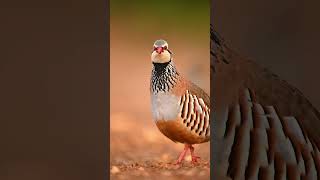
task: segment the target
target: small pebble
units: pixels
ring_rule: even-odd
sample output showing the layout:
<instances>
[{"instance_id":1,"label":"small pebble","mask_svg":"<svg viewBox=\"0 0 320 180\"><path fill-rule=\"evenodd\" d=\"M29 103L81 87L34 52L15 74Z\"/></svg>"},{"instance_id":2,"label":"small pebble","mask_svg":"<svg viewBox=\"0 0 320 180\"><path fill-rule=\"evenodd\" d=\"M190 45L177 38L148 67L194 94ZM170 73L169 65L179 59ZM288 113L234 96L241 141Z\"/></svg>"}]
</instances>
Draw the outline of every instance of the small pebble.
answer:
<instances>
[{"instance_id":1,"label":"small pebble","mask_svg":"<svg viewBox=\"0 0 320 180\"><path fill-rule=\"evenodd\" d=\"M109 171L113 174L119 173L120 171L120 169L116 166L112 166L111 171Z\"/></svg>"}]
</instances>

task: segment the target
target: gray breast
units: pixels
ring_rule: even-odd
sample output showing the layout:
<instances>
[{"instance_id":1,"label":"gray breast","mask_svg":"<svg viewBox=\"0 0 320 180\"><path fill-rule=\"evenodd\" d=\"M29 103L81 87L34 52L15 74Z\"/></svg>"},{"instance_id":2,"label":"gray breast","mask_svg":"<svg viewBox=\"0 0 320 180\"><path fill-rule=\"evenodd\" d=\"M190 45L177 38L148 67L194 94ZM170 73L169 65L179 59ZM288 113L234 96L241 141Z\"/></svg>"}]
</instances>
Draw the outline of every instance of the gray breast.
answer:
<instances>
[{"instance_id":1,"label":"gray breast","mask_svg":"<svg viewBox=\"0 0 320 180\"><path fill-rule=\"evenodd\" d=\"M167 92L159 92L159 93L151 95L152 114L153 118L155 121L160 120L176 120L180 112L180 97Z\"/></svg>"}]
</instances>

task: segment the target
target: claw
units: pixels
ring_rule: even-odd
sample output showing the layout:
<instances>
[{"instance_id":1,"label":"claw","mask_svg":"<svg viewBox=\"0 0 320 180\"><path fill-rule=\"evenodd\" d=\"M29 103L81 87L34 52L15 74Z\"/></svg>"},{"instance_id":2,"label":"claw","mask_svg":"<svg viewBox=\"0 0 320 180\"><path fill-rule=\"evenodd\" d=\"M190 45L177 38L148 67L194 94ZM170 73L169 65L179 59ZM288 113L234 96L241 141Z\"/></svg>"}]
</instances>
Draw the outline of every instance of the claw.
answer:
<instances>
[{"instance_id":1,"label":"claw","mask_svg":"<svg viewBox=\"0 0 320 180\"><path fill-rule=\"evenodd\" d=\"M173 165L178 166L182 166L182 161L177 160Z\"/></svg>"}]
</instances>

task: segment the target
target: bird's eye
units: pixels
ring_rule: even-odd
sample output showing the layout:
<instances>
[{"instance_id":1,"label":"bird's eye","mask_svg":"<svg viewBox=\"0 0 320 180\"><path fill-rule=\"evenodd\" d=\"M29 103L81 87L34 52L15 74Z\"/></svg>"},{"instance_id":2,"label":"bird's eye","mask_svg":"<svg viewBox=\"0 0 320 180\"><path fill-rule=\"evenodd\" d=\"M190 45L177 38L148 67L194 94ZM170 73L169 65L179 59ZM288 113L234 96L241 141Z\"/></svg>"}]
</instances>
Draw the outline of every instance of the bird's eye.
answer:
<instances>
[{"instance_id":1,"label":"bird's eye","mask_svg":"<svg viewBox=\"0 0 320 180\"><path fill-rule=\"evenodd\" d=\"M154 50L157 50L157 47L154 47Z\"/></svg>"},{"instance_id":2,"label":"bird's eye","mask_svg":"<svg viewBox=\"0 0 320 180\"><path fill-rule=\"evenodd\" d=\"M167 50L167 46L164 46L164 50Z\"/></svg>"}]
</instances>

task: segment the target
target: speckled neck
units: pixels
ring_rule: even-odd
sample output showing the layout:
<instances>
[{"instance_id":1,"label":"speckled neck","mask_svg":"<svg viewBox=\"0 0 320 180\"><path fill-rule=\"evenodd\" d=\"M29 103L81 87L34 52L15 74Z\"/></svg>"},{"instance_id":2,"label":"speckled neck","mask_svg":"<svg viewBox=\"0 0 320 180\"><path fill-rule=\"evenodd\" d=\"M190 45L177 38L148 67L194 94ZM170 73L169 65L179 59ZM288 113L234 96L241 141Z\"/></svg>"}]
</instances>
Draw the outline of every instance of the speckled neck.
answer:
<instances>
[{"instance_id":1,"label":"speckled neck","mask_svg":"<svg viewBox=\"0 0 320 180\"><path fill-rule=\"evenodd\" d=\"M178 80L179 74L172 60L168 61L170 62L164 63L153 63L152 75L151 80L151 92L154 94L156 94L160 92L169 92L176 84Z\"/></svg>"}]
</instances>

